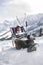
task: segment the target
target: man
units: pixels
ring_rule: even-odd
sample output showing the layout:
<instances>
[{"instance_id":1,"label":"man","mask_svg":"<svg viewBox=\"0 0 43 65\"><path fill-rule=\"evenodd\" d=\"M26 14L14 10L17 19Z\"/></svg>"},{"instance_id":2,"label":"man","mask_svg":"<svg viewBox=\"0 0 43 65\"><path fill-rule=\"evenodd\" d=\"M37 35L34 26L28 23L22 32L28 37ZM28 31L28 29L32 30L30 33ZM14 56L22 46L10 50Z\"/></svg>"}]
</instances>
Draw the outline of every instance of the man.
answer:
<instances>
[{"instance_id":1,"label":"man","mask_svg":"<svg viewBox=\"0 0 43 65\"><path fill-rule=\"evenodd\" d=\"M22 40L18 38L15 40L15 43L16 49L27 48L28 48L28 52L30 48L31 51L31 48L35 46L34 41L33 42L34 38L30 38L30 36L28 35L26 40ZM33 50L34 50L34 49L33 48Z\"/></svg>"},{"instance_id":2,"label":"man","mask_svg":"<svg viewBox=\"0 0 43 65\"><path fill-rule=\"evenodd\" d=\"M17 29L17 33L20 33L21 32L20 27L21 26L17 26L16 29Z\"/></svg>"}]
</instances>

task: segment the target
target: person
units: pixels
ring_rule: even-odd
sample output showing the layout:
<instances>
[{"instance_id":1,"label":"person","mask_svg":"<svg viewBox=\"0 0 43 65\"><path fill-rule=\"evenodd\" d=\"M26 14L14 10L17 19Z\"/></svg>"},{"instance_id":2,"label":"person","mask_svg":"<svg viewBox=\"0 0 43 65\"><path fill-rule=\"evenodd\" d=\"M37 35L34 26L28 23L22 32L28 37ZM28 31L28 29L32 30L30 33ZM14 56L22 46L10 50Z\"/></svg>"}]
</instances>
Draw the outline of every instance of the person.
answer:
<instances>
[{"instance_id":1,"label":"person","mask_svg":"<svg viewBox=\"0 0 43 65\"><path fill-rule=\"evenodd\" d=\"M17 26L16 29L17 29L17 33L20 33L21 32L20 27L21 26Z\"/></svg>"},{"instance_id":2,"label":"person","mask_svg":"<svg viewBox=\"0 0 43 65\"><path fill-rule=\"evenodd\" d=\"M33 40L36 38L33 36L27 35L27 40L21 40L20 38L16 38L14 42L13 43L13 47L15 42L16 49L25 48L27 48L28 47L33 45L31 44L35 42ZM20 26L17 26L16 29L17 29L17 33L18 33L22 32L20 30Z\"/></svg>"},{"instance_id":3,"label":"person","mask_svg":"<svg viewBox=\"0 0 43 65\"><path fill-rule=\"evenodd\" d=\"M35 40L35 37L32 35L33 36L29 35L28 34L27 39L31 40Z\"/></svg>"},{"instance_id":4,"label":"person","mask_svg":"<svg viewBox=\"0 0 43 65\"><path fill-rule=\"evenodd\" d=\"M34 38L30 38L30 35L28 35L26 40L22 40L18 38L15 39L15 43L16 49L27 48L29 49L30 47L34 46L34 40L33 42Z\"/></svg>"}]
</instances>

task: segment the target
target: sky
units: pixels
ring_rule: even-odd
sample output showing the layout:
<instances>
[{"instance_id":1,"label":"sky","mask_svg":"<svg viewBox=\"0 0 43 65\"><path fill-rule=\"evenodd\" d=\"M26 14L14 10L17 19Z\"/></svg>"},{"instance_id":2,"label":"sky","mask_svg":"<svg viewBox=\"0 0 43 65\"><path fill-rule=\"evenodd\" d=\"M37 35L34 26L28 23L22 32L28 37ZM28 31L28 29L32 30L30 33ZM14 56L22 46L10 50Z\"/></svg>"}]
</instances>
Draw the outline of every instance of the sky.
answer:
<instances>
[{"instance_id":1,"label":"sky","mask_svg":"<svg viewBox=\"0 0 43 65\"><path fill-rule=\"evenodd\" d=\"M9 20L13 20L16 16L23 16L24 14L25 13L29 15L33 14L32 15L34 14L43 13L43 0L0 0L0 22L4 21L5 19Z\"/></svg>"}]
</instances>

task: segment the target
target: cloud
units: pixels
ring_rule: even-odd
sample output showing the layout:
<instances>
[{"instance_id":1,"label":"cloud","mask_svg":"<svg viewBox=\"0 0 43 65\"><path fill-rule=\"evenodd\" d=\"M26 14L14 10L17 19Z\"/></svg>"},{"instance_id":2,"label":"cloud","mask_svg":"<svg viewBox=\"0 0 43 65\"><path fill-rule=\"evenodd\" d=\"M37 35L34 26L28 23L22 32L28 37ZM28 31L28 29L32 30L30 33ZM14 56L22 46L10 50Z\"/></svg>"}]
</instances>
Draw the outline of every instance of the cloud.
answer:
<instances>
[{"instance_id":1,"label":"cloud","mask_svg":"<svg viewBox=\"0 0 43 65\"><path fill-rule=\"evenodd\" d=\"M7 18L14 18L16 16L20 16L24 14L26 12L30 12L31 10L29 5L27 4L26 3L26 2L21 1L23 0L8 0L10 1L5 0L7 1L3 0L6 2L2 2L3 4L4 5L0 7L0 15Z\"/></svg>"},{"instance_id":2,"label":"cloud","mask_svg":"<svg viewBox=\"0 0 43 65\"><path fill-rule=\"evenodd\" d=\"M20 10L19 9L19 8L25 11L31 12L29 11L31 11L31 9L30 5L25 2L24 2L21 0L11 0L13 1L9 1L9 2L5 4L8 5L9 10L11 8L12 10L12 8Z\"/></svg>"},{"instance_id":3,"label":"cloud","mask_svg":"<svg viewBox=\"0 0 43 65\"><path fill-rule=\"evenodd\" d=\"M2 17L9 19L11 19L12 17L12 19L16 17L17 16L22 16L25 12L31 14L43 13L43 0L0 0L0 17L4 18Z\"/></svg>"},{"instance_id":4,"label":"cloud","mask_svg":"<svg viewBox=\"0 0 43 65\"><path fill-rule=\"evenodd\" d=\"M30 12L31 11L30 6L25 3L21 2L16 2L18 3L13 2L12 4L11 2L8 8L8 10L9 14L14 15L12 14L19 15L20 15L26 12Z\"/></svg>"}]
</instances>

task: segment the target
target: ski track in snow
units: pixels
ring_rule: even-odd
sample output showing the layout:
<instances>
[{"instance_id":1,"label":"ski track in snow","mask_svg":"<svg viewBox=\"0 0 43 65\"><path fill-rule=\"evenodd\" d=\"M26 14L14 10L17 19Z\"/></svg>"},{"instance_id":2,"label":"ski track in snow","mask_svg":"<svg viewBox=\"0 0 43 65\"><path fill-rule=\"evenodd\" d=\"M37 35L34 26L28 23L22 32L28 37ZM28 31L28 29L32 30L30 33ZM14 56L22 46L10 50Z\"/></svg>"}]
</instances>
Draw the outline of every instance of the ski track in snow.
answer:
<instances>
[{"instance_id":1,"label":"ski track in snow","mask_svg":"<svg viewBox=\"0 0 43 65\"><path fill-rule=\"evenodd\" d=\"M0 41L0 65L43 65L43 37L37 37L35 41L34 42L39 44L39 46L37 46L37 50L32 52L27 52L27 47L26 49L16 50L15 47L13 48L11 43L12 41L11 40L7 41Z\"/></svg>"}]
</instances>

